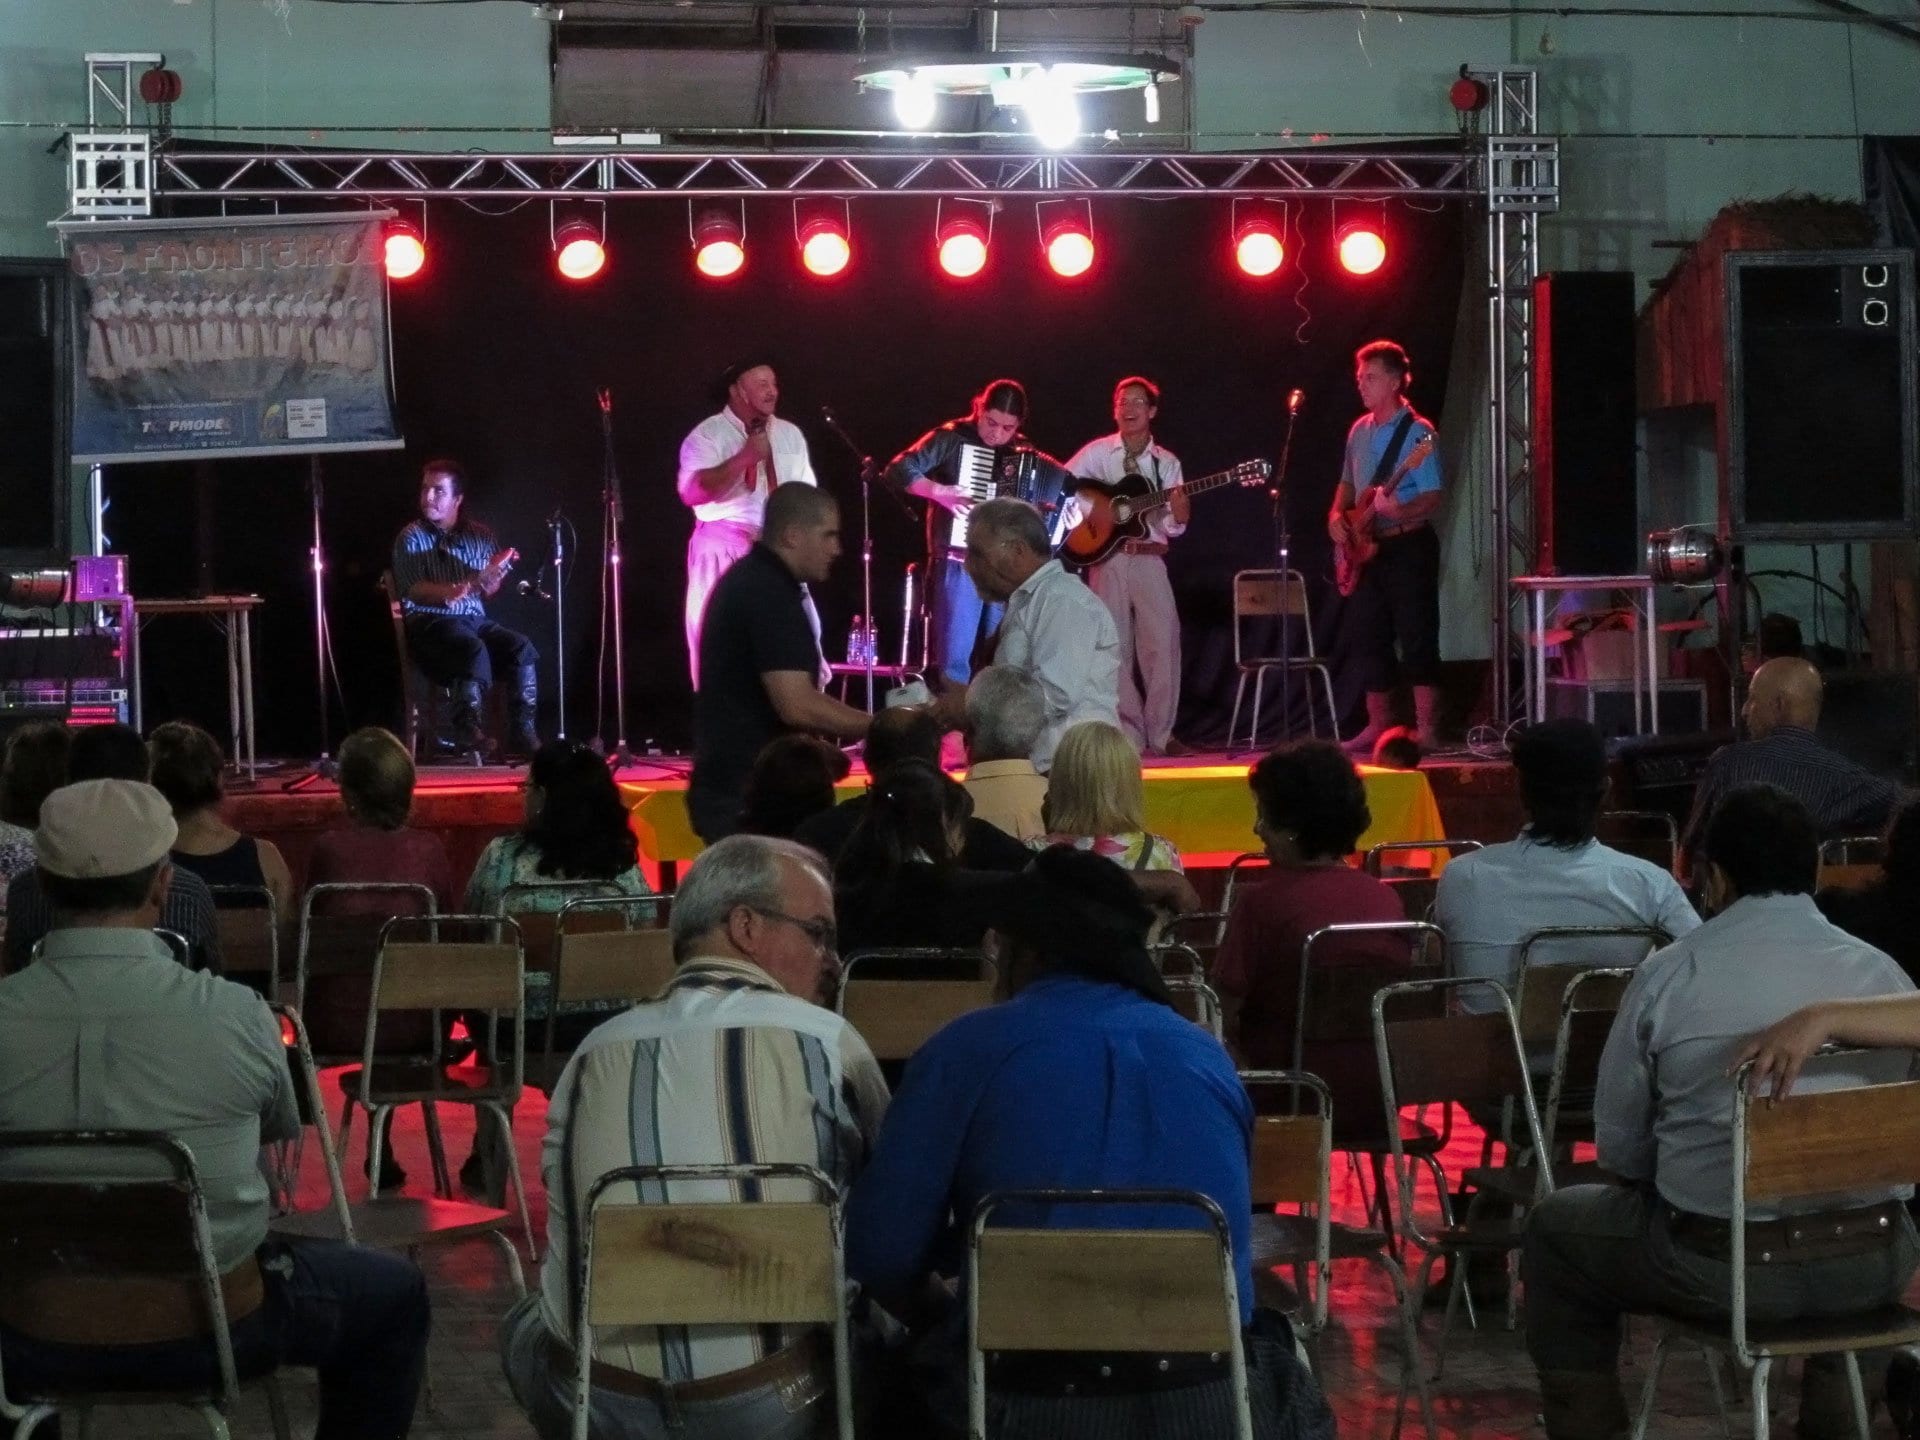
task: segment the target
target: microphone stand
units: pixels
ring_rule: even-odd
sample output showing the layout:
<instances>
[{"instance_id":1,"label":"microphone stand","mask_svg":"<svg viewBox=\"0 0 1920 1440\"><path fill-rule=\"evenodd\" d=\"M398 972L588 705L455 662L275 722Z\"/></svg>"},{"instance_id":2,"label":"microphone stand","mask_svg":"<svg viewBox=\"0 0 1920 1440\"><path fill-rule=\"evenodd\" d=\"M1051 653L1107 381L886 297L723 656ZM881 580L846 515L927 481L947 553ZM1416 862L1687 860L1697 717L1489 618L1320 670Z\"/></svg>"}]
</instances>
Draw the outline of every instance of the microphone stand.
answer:
<instances>
[{"instance_id":1,"label":"microphone stand","mask_svg":"<svg viewBox=\"0 0 1920 1440\"><path fill-rule=\"evenodd\" d=\"M1301 392L1295 389L1288 396L1287 422L1281 451L1270 492L1273 513L1274 545L1279 564L1282 594L1290 597L1290 525L1285 501L1292 443L1300 406ZM1291 684L1293 651L1292 640L1292 616L1284 606L1280 625L1281 694L1283 737L1292 739ZM1329 721L1338 737L1338 717L1329 716ZM1256 714L1253 721L1257 729L1259 718Z\"/></svg>"},{"instance_id":2,"label":"microphone stand","mask_svg":"<svg viewBox=\"0 0 1920 1440\"><path fill-rule=\"evenodd\" d=\"M321 456L309 455L309 483L312 529L309 563L312 581L319 732L319 750L313 766L304 774L285 783L282 788L288 792L304 790L320 780L337 778L338 768L330 753L328 686L327 682L331 658L331 638L325 606L325 556L322 531L323 481Z\"/></svg>"},{"instance_id":3,"label":"microphone stand","mask_svg":"<svg viewBox=\"0 0 1920 1440\"><path fill-rule=\"evenodd\" d=\"M866 708L869 714L874 712L876 697L877 619L873 609L872 572L873 552L870 511L871 478L873 471L873 458L860 447L841 425L831 407L821 406L822 421L858 460L861 497L863 612L869 633L874 637L874 643L861 645L861 658L865 671Z\"/></svg>"},{"instance_id":4,"label":"microphone stand","mask_svg":"<svg viewBox=\"0 0 1920 1440\"><path fill-rule=\"evenodd\" d=\"M615 771L635 761L628 745L625 726L622 558L624 511L614 449L611 390L603 387L595 392L600 411L603 446L602 485L603 555L603 637L605 633L606 610L611 610L613 645L615 743L609 757ZM608 754L604 736L595 736L595 748ZM604 657L597 662L597 682L604 680ZM605 717L604 696L596 713L596 723Z\"/></svg>"},{"instance_id":5,"label":"microphone stand","mask_svg":"<svg viewBox=\"0 0 1920 1440\"><path fill-rule=\"evenodd\" d=\"M565 522L561 510L556 508L547 521L551 536L552 567L554 576L553 595L555 610L555 646L557 717L556 740L566 740L567 724L565 594L565 553L563 531Z\"/></svg>"}]
</instances>

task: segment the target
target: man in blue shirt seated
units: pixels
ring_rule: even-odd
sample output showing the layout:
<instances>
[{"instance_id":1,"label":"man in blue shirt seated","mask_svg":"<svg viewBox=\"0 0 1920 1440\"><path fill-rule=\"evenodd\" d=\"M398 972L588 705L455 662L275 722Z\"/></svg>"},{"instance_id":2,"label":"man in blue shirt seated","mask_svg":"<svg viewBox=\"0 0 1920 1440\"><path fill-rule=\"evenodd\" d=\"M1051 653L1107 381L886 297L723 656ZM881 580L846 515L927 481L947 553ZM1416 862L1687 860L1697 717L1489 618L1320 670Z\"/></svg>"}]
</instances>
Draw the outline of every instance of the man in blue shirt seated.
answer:
<instances>
[{"instance_id":1,"label":"man in blue shirt seated","mask_svg":"<svg viewBox=\"0 0 1920 1440\"><path fill-rule=\"evenodd\" d=\"M882 1306L929 1332L915 1351L918 1385L936 1427L958 1434L965 1431L965 1312L930 1278L962 1272L965 1230L981 1197L1007 1188L1177 1188L1207 1194L1229 1217L1257 1433L1331 1437L1333 1422L1280 1317L1252 1312L1249 1252L1251 1106L1228 1055L1211 1034L1177 1014L1144 945L1152 916L1125 872L1104 858L1056 847L988 893L981 919L998 934L1011 1001L956 1020L929 1041L910 1062L868 1168L853 1187L847 1214L847 1269ZM1042 1354L990 1362L989 1430L1000 1437L1174 1434L1198 1440L1232 1434L1232 1399L1226 1357ZM1191 1226L1192 1211L1074 1207L1052 1214L1007 1212L1010 1224Z\"/></svg>"}]
</instances>

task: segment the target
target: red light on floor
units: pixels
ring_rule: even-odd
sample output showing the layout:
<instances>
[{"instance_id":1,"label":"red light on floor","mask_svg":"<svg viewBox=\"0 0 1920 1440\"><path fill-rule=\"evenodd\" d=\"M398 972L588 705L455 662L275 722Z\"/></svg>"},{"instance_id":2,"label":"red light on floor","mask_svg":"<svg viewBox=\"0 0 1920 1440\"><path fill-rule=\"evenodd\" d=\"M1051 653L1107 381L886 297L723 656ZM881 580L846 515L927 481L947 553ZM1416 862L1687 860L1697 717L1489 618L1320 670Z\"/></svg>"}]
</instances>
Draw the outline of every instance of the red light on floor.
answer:
<instances>
[{"instance_id":1,"label":"red light on floor","mask_svg":"<svg viewBox=\"0 0 1920 1440\"><path fill-rule=\"evenodd\" d=\"M1386 257L1387 249L1383 236L1371 226L1362 224L1350 224L1340 228L1337 241L1340 263L1347 272L1356 276L1372 275L1381 268Z\"/></svg>"},{"instance_id":2,"label":"red light on floor","mask_svg":"<svg viewBox=\"0 0 1920 1440\"><path fill-rule=\"evenodd\" d=\"M806 269L814 275L825 278L840 274L848 265L851 253L850 240L841 224L833 219L817 218L806 223L801 230L802 261Z\"/></svg>"},{"instance_id":3,"label":"red light on floor","mask_svg":"<svg viewBox=\"0 0 1920 1440\"><path fill-rule=\"evenodd\" d=\"M555 233L556 267L562 276L576 282L591 279L599 274L606 262L606 253L600 230L589 222L581 220L564 223Z\"/></svg>"},{"instance_id":4,"label":"red light on floor","mask_svg":"<svg viewBox=\"0 0 1920 1440\"><path fill-rule=\"evenodd\" d=\"M1048 226L1042 239L1048 263L1055 274L1063 278L1073 278L1085 274L1092 266L1096 253L1093 239L1084 222L1077 220L1057 221Z\"/></svg>"},{"instance_id":5,"label":"red light on floor","mask_svg":"<svg viewBox=\"0 0 1920 1440\"><path fill-rule=\"evenodd\" d=\"M723 279L738 273L744 266L744 235L741 221L735 216L724 211L711 210L701 213L694 227L695 264L700 273L712 279Z\"/></svg>"},{"instance_id":6,"label":"red light on floor","mask_svg":"<svg viewBox=\"0 0 1920 1440\"><path fill-rule=\"evenodd\" d=\"M983 269L987 259L988 239L986 227L980 222L969 217L956 217L943 222L937 234L939 262L944 272L955 278L971 278Z\"/></svg>"},{"instance_id":7,"label":"red light on floor","mask_svg":"<svg viewBox=\"0 0 1920 1440\"><path fill-rule=\"evenodd\" d=\"M1243 222L1235 231L1234 244L1236 263L1245 274L1257 278L1270 276L1280 269L1285 259L1284 244L1278 229L1270 220L1254 219Z\"/></svg>"},{"instance_id":8,"label":"red light on floor","mask_svg":"<svg viewBox=\"0 0 1920 1440\"><path fill-rule=\"evenodd\" d=\"M423 267L426 256L424 238L418 227L409 222L397 221L388 223L384 237L384 265L389 279L404 280L417 275Z\"/></svg>"}]
</instances>

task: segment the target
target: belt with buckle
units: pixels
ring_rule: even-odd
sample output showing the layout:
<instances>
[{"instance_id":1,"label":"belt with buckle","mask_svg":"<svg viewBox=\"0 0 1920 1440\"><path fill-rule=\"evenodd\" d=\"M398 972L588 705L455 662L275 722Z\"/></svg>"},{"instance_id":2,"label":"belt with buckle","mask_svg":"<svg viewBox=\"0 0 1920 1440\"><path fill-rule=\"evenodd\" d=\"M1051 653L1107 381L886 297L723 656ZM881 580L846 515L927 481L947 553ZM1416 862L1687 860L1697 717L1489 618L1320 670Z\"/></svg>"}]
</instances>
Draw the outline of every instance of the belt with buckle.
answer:
<instances>
[{"instance_id":1,"label":"belt with buckle","mask_svg":"<svg viewBox=\"0 0 1920 1440\"><path fill-rule=\"evenodd\" d=\"M818 1331L750 1365L709 1377L677 1382L664 1381L595 1359L591 1365L591 1384L612 1392L648 1400L660 1405L716 1401L765 1388L786 1387L804 1379L817 1385L817 1394L832 1388L825 1374L829 1345ZM570 1378L575 1375L575 1357L572 1348L551 1331L546 1338L554 1374Z\"/></svg>"},{"instance_id":2,"label":"belt with buckle","mask_svg":"<svg viewBox=\"0 0 1920 1440\"><path fill-rule=\"evenodd\" d=\"M1797 1263L1857 1256L1890 1246L1898 1232L1897 1220L1905 1206L1896 1200L1869 1207L1748 1222L1744 1233L1747 1264ZM1732 1225L1728 1220L1700 1215L1667 1206L1667 1227L1673 1241L1698 1254L1724 1261L1731 1259Z\"/></svg>"},{"instance_id":3,"label":"belt with buckle","mask_svg":"<svg viewBox=\"0 0 1920 1440\"><path fill-rule=\"evenodd\" d=\"M1136 1394L1188 1388L1225 1379L1231 1374L1225 1353L1157 1355L1147 1353L1017 1352L989 1355L987 1363L988 1382L994 1389L1036 1396L1086 1396Z\"/></svg>"},{"instance_id":4,"label":"belt with buckle","mask_svg":"<svg viewBox=\"0 0 1920 1440\"><path fill-rule=\"evenodd\" d=\"M1123 552L1132 555L1158 555L1163 556L1168 553L1169 546L1167 542L1147 540L1129 540L1123 543Z\"/></svg>"}]
</instances>

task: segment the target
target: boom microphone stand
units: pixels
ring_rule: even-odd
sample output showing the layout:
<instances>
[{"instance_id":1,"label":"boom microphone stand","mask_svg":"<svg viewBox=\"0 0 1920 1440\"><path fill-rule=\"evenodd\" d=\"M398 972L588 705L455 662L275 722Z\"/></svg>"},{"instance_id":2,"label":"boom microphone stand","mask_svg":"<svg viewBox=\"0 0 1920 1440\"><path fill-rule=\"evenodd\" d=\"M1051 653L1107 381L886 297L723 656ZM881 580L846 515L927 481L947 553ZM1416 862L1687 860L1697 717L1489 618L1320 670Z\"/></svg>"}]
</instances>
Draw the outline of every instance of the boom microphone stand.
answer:
<instances>
[{"instance_id":1,"label":"boom microphone stand","mask_svg":"<svg viewBox=\"0 0 1920 1440\"><path fill-rule=\"evenodd\" d=\"M595 736L595 748L607 754L615 771L635 761L628 745L625 726L622 559L624 510L614 450L611 391L602 387L595 392L601 415L603 446L602 485L603 557L602 655L597 663L596 685L605 682L604 648L609 610L611 614L615 695L613 710L615 742L610 754L603 736ZM603 690L597 698L596 724L606 715Z\"/></svg>"}]
</instances>

